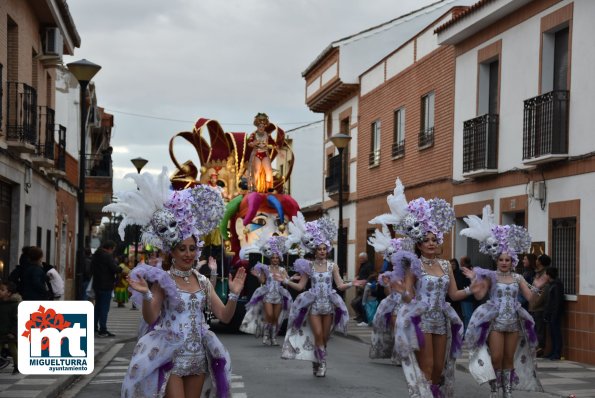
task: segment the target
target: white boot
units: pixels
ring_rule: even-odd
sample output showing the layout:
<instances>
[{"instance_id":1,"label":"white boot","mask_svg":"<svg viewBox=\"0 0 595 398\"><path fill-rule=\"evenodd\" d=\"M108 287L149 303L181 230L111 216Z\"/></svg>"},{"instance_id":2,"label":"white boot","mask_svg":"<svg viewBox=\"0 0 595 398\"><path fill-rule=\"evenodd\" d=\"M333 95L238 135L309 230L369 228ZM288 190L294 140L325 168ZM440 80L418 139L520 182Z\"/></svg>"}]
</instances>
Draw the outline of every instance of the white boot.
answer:
<instances>
[{"instance_id":1,"label":"white boot","mask_svg":"<svg viewBox=\"0 0 595 398\"><path fill-rule=\"evenodd\" d=\"M503 398L512 398L512 382L513 370L511 369L504 369L502 372L502 376Z\"/></svg>"},{"instance_id":2,"label":"white boot","mask_svg":"<svg viewBox=\"0 0 595 398\"><path fill-rule=\"evenodd\" d=\"M318 371L317 369L316 376L319 377L325 377L326 371L326 348L324 347L316 347L315 352L315 354L318 360L319 364Z\"/></svg>"},{"instance_id":3,"label":"white boot","mask_svg":"<svg viewBox=\"0 0 595 398\"><path fill-rule=\"evenodd\" d=\"M277 326L278 325L275 324L271 325L271 345L274 346L279 346L279 343L278 343L276 338L278 330L277 331Z\"/></svg>"},{"instance_id":4,"label":"white boot","mask_svg":"<svg viewBox=\"0 0 595 398\"><path fill-rule=\"evenodd\" d=\"M263 329L263 337L262 344L265 345L270 345L270 333L271 325L267 323L265 323Z\"/></svg>"}]
</instances>

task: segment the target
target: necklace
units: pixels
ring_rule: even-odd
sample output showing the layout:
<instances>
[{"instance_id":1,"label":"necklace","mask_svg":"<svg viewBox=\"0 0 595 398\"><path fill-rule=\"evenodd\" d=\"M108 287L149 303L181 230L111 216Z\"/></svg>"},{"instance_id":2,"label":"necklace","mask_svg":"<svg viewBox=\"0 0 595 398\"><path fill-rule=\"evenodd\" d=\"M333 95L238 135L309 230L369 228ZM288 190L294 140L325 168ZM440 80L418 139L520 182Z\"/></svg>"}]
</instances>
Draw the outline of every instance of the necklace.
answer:
<instances>
[{"instance_id":1,"label":"necklace","mask_svg":"<svg viewBox=\"0 0 595 398\"><path fill-rule=\"evenodd\" d=\"M175 276L183 278L184 282L188 284L190 283L189 277L192 273L192 269L185 271L179 270L174 267L170 267L170 273Z\"/></svg>"},{"instance_id":2,"label":"necklace","mask_svg":"<svg viewBox=\"0 0 595 398\"><path fill-rule=\"evenodd\" d=\"M430 259L423 257L425 256L420 256L421 258L422 263L427 266L432 267L433 263L435 259Z\"/></svg>"},{"instance_id":3,"label":"necklace","mask_svg":"<svg viewBox=\"0 0 595 398\"><path fill-rule=\"evenodd\" d=\"M497 270L496 269L496 274L499 276L509 276L511 275L511 271L510 270L505 272L504 272Z\"/></svg>"},{"instance_id":4,"label":"necklace","mask_svg":"<svg viewBox=\"0 0 595 398\"><path fill-rule=\"evenodd\" d=\"M326 262L326 260L321 260L315 259L313 262L315 267L319 267L325 264Z\"/></svg>"}]
</instances>

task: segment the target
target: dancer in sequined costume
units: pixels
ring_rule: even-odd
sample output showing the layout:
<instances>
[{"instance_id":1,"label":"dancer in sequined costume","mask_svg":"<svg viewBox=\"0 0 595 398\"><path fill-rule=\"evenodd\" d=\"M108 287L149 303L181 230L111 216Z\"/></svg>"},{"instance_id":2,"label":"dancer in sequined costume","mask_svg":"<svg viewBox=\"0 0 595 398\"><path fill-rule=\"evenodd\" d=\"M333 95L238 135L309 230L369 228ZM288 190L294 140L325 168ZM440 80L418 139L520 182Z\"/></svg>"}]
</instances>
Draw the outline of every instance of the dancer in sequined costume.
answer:
<instances>
[{"instance_id":1,"label":"dancer in sequined costume","mask_svg":"<svg viewBox=\"0 0 595 398\"><path fill-rule=\"evenodd\" d=\"M526 252L530 246L530 238L526 229L518 226L502 226L493 224L491 210L487 205L483 212L483 220L473 215L464 219L470 227L462 230L460 234L479 240L481 252L491 256L496 260L496 272L476 267L466 274L473 279L471 289L478 301L488 295L488 301L474 311L465 336L465 347L469 349L470 357L469 366L470 372L476 381L481 384L489 382L492 398L511 398L513 389L532 391L544 391L537 377L535 368L537 341L532 317L522 306L518 299L520 294L529 302L541 294L541 288L546 282L546 278L534 280L533 286L529 285L522 275L512 272L518 262L518 253ZM499 390L501 386L503 396Z\"/></svg>"}]
</instances>

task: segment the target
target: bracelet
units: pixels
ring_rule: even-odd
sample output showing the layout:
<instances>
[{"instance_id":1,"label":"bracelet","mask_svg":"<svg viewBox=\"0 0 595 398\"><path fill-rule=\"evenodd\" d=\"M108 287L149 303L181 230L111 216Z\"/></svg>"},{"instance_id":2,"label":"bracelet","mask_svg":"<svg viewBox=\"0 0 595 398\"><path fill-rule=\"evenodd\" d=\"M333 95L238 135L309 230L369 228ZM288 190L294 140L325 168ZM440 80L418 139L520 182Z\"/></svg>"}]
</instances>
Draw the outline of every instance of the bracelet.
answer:
<instances>
[{"instance_id":1,"label":"bracelet","mask_svg":"<svg viewBox=\"0 0 595 398\"><path fill-rule=\"evenodd\" d=\"M542 290L532 285L528 285L530 290L535 294L539 296L542 294Z\"/></svg>"},{"instance_id":2,"label":"bracelet","mask_svg":"<svg viewBox=\"0 0 595 398\"><path fill-rule=\"evenodd\" d=\"M142 293L143 299L143 301L151 302L153 298L153 295L151 291L149 290L146 292Z\"/></svg>"},{"instance_id":3,"label":"bracelet","mask_svg":"<svg viewBox=\"0 0 595 398\"><path fill-rule=\"evenodd\" d=\"M286 278L283 280L283 284L287 285L289 284L290 280L289 278Z\"/></svg>"},{"instance_id":4,"label":"bracelet","mask_svg":"<svg viewBox=\"0 0 595 398\"><path fill-rule=\"evenodd\" d=\"M239 298L239 295L232 292L231 291L228 295L228 301L233 301L237 302Z\"/></svg>"},{"instance_id":5,"label":"bracelet","mask_svg":"<svg viewBox=\"0 0 595 398\"><path fill-rule=\"evenodd\" d=\"M463 289L466 295L468 296L472 294L469 286L465 286L467 287L463 287L465 288Z\"/></svg>"},{"instance_id":6,"label":"bracelet","mask_svg":"<svg viewBox=\"0 0 595 398\"><path fill-rule=\"evenodd\" d=\"M349 282L345 284L347 289L348 288L349 288L353 286L353 282Z\"/></svg>"}]
</instances>

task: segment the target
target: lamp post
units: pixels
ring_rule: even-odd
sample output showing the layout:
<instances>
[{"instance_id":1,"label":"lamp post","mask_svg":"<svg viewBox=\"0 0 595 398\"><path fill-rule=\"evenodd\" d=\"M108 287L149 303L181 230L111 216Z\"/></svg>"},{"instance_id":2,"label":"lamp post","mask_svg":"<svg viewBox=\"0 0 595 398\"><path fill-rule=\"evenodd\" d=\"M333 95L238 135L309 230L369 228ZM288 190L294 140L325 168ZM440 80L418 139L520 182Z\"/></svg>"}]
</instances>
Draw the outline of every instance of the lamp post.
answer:
<instances>
[{"instance_id":1,"label":"lamp post","mask_svg":"<svg viewBox=\"0 0 595 398\"><path fill-rule=\"evenodd\" d=\"M349 144L352 138L349 134L339 133L330 137L330 139L334 145L338 149L340 162L339 173L339 199L338 203L339 211L339 228L337 250L337 260L341 276L344 277L346 269L346 238L343 229L343 192L344 186L343 181L344 177L343 173L344 171L344 163L343 154L344 150Z\"/></svg>"},{"instance_id":2,"label":"lamp post","mask_svg":"<svg viewBox=\"0 0 595 398\"><path fill-rule=\"evenodd\" d=\"M139 233L140 233L138 224L134 226L135 235L134 239L135 249L134 261L134 265L135 267L138 262L138 249ZM139 175L142 169L148 162L146 159L139 157L130 160L134 166L137 170L137 172Z\"/></svg>"},{"instance_id":3,"label":"lamp post","mask_svg":"<svg viewBox=\"0 0 595 398\"><path fill-rule=\"evenodd\" d=\"M83 299L83 277L85 262L85 253L84 249L85 243L85 211L84 207L85 199L86 167L86 126L87 112L86 93L87 87L90 81L102 67L84 59L78 61L67 64L67 68L77 80L80 86L80 107L81 111L80 134L79 169L79 185L77 195L78 216L77 243L77 255L75 269L75 297L79 300Z\"/></svg>"}]
</instances>

